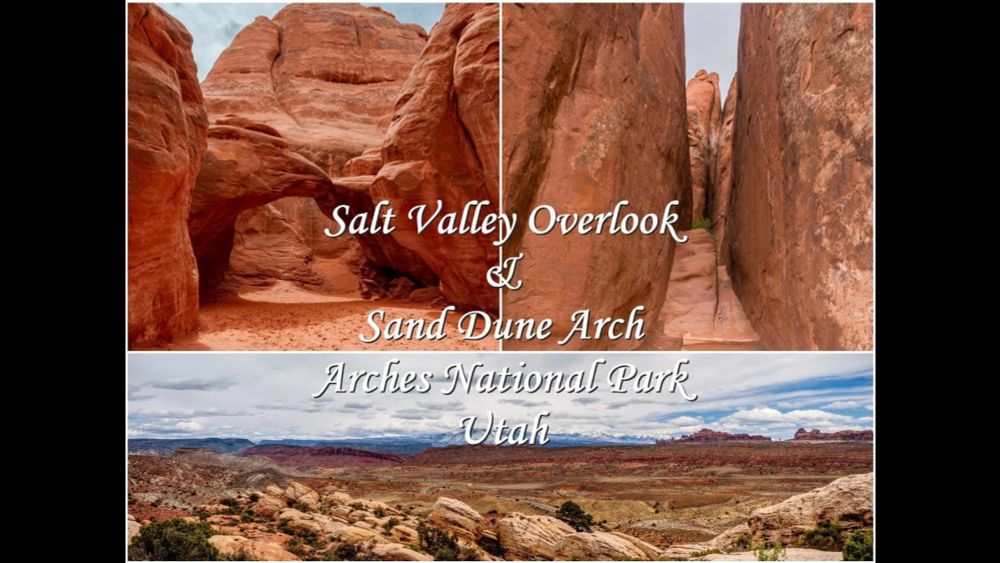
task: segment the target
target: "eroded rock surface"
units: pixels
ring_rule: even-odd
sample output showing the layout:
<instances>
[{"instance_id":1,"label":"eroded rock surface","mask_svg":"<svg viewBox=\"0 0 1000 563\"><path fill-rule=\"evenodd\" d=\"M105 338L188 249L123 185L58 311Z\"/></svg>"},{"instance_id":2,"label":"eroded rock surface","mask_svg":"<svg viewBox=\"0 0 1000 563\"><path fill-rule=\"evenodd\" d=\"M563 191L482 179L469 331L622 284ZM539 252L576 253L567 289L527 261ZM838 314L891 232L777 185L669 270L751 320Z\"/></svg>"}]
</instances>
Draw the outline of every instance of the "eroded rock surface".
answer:
<instances>
[{"instance_id":1,"label":"eroded rock surface","mask_svg":"<svg viewBox=\"0 0 1000 563\"><path fill-rule=\"evenodd\" d=\"M714 163L719 139L722 113L718 73L699 70L693 78L687 82L686 96L688 127L688 138L690 154L692 194L692 216L696 219L707 217L708 203L715 177Z\"/></svg>"},{"instance_id":2,"label":"eroded rock surface","mask_svg":"<svg viewBox=\"0 0 1000 563\"><path fill-rule=\"evenodd\" d=\"M671 200L681 200L679 229L690 228L691 212L689 151L686 136L683 18L681 5L553 5L513 4L504 6L504 156L504 210L526 219L534 206L550 204L560 213L608 213L619 200L629 200L631 211L660 214ZM545 341L509 341L504 346L511 349L539 346L550 347L572 328L571 313L588 308L597 317L625 318L636 306L644 306L646 323L655 323L667 288L675 244L669 236L536 235L527 231L522 220L511 242L505 246L504 256L526 255L517 270L525 287L504 293L504 314L513 318L554 319L553 337ZM578 340L564 348L618 349L638 347L638 341Z\"/></svg>"},{"instance_id":3,"label":"eroded rock surface","mask_svg":"<svg viewBox=\"0 0 1000 563\"><path fill-rule=\"evenodd\" d=\"M425 49L404 85L382 147L382 165L371 187L372 198L389 200L398 217L393 238L420 256L440 279L440 288L446 300L460 307L497 313L498 309L498 291L486 283L486 270L498 263L499 250L493 243L495 236L477 235L440 235L433 228L417 235L417 224L406 216L415 205L427 204L434 213L439 199L442 203L441 214L461 213L466 203L473 201L489 201L490 205L482 209L483 213L496 212L498 202L499 42L498 6L493 4L453 4L447 6L441 19L434 27Z\"/></svg>"},{"instance_id":4,"label":"eroded rock surface","mask_svg":"<svg viewBox=\"0 0 1000 563\"><path fill-rule=\"evenodd\" d=\"M873 233L872 8L870 4L804 5L746 4L742 7L732 160L733 182L726 226L731 278L751 322L768 349L864 350L872 346Z\"/></svg>"},{"instance_id":5,"label":"eroded rock surface","mask_svg":"<svg viewBox=\"0 0 1000 563\"><path fill-rule=\"evenodd\" d=\"M154 4L128 4L128 206L128 337L130 345L169 340L196 329L198 320L198 274L186 223L194 184L206 150L207 119L191 48L192 38L181 23Z\"/></svg>"}]
</instances>

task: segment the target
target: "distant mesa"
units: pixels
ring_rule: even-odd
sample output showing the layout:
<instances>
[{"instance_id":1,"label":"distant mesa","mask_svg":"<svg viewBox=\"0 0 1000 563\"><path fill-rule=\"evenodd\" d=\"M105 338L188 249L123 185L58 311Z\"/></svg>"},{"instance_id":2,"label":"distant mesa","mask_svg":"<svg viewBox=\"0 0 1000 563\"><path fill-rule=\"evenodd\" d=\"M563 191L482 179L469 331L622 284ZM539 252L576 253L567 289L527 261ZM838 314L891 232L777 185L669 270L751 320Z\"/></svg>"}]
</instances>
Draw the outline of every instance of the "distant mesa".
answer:
<instances>
[{"instance_id":1,"label":"distant mesa","mask_svg":"<svg viewBox=\"0 0 1000 563\"><path fill-rule=\"evenodd\" d=\"M710 429L701 429L693 434L674 439L661 439L656 441L657 445L663 445L673 443L708 443L723 442L746 441L771 441L771 438L763 435L737 434L733 434L726 432L715 431Z\"/></svg>"},{"instance_id":2,"label":"distant mesa","mask_svg":"<svg viewBox=\"0 0 1000 563\"><path fill-rule=\"evenodd\" d=\"M338 467L360 465L378 465L400 463L404 460L401 456L392 453L371 451L348 447L315 447L271 444L254 446L241 451L239 455L244 456L257 456L266 458L283 465L323 467Z\"/></svg>"},{"instance_id":3,"label":"distant mesa","mask_svg":"<svg viewBox=\"0 0 1000 563\"><path fill-rule=\"evenodd\" d=\"M807 430L801 428L796 431L793 439L799 441L873 441L873 430L846 430L829 433L824 433L817 429Z\"/></svg>"}]
</instances>

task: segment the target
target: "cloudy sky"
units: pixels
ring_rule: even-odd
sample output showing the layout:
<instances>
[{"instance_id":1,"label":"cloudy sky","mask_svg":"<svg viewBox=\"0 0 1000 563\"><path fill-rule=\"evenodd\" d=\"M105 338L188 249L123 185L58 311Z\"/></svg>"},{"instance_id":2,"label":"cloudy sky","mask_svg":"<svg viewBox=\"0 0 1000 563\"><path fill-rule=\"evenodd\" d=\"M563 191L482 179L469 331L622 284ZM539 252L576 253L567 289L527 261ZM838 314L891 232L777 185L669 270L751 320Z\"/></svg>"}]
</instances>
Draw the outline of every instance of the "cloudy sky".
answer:
<instances>
[{"instance_id":1,"label":"cloudy sky","mask_svg":"<svg viewBox=\"0 0 1000 563\"><path fill-rule=\"evenodd\" d=\"M539 411L548 410L551 433L599 432L675 437L701 428L765 434L780 439L790 437L799 426L826 431L872 427L872 355L863 353L701 354L610 354L599 378L600 392L581 394L441 394L452 385L443 375L447 365L459 362L467 366L481 361L487 370L524 361L528 370L588 370L597 355L576 353L332 354L285 353L277 354L191 354L173 352L133 354L129 358L129 436L156 437L334 438L437 434L459 430L461 418L473 415L484 418L488 410L515 423L530 422ZM430 392L423 394L328 394L316 400L311 397L327 382L326 368L330 363L344 362L348 372L358 370L381 371L389 359L400 359L399 370L435 373ZM676 394L611 394L604 376L612 366L628 362L644 370L671 370L680 358L688 358L686 391L699 397L693 403Z\"/></svg>"},{"instance_id":2,"label":"cloudy sky","mask_svg":"<svg viewBox=\"0 0 1000 563\"><path fill-rule=\"evenodd\" d=\"M737 67L737 49L740 15L740 4L734 3L693 4L689 3L685 5L686 74L689 79L701 69L719 74L720 89L723 102Z\"/></svg>"},{"instance_id":3,"label":"cloudy sky","mask_svg":"<svg viewBox=\"0 0 1000 563\"><path fill-rule=\"evenodd\" d=\"M159 5L185 25L194 38L193 51L198 69L199 80L204 80L218 56L232 41L236 34L258 16L273 17L286 3L163 3ZM398 20L404 23L418 23L428 31L439 20L444 8L444 3L411 3L407 4L387 3L364 3L364 5L378 6L395 15Z\"/></svg>"}]
</instances>

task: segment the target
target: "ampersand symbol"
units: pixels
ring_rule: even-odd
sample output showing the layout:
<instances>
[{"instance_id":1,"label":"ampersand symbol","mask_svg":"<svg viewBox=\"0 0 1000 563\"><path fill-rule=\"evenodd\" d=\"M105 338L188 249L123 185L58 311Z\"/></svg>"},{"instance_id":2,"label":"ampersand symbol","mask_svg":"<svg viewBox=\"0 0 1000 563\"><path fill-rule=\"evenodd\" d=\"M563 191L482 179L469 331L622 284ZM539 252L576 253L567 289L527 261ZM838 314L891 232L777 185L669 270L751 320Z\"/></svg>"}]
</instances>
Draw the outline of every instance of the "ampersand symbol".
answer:
<instances>
[{"instance_id":1,"label":"ampersand symbol","mask_svg":"<svg viewBox=\"0 0 1000 563\"><path fill-rule=\"evenodd\" d=\"M516 285L512 285L511 281L515 278L515 274L517 262L523 258L523 253L520 253L516 256L504 259L501 265L494 266L488 269L486 278L489 284L493 287L497 288L506 287L512 290L517 290L521 288L523 284L523 280L517 280Z\"/></svg>"}]
</instances>

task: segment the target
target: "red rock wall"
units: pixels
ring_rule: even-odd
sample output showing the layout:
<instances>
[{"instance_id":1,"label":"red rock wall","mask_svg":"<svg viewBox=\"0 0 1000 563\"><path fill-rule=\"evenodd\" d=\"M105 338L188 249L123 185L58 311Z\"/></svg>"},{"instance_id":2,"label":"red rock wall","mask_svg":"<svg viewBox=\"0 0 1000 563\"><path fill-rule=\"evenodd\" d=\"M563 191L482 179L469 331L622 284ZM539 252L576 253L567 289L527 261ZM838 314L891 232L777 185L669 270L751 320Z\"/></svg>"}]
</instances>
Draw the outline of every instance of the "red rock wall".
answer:
<instances>
[{"instance_id":1,"label":"red rock wall","mask_svg":"<svg viewBox=\"0 0 1000 563\"><path fill-rule=\"evenodd\" d=\"M738 96L737 87L738 76L734 75L727 94L722 114L719 136L714 158L714 181L708 202L709 215L711 219L712 229L715 235L720 263L726 264L728 260L728 248L726 224L728 220L728 210L730 205L732 181L732 140L736 101Z\"/></svg>"},{"instance_id":2,"label":"red rock wall","mask_svg":"<svg viewBox=\"0 0 1000 563\"><path fill-rule=\"evenodd\" d=\"M192 38L182 24L153 4L129 4L128 9L128 227L128 336L130 345L171 339L196 329L198 320L198 275L187 228L191 191L206 149L207 121L191 49Z\"/></svg>"},{"instance_id":3,"label":"red rock wall","mask_svg":"<svg viewBox=\"0 0 1000 563\"><path fill-rule=\"evenodd\" d=\"M733 136L733 190L727 222L731 276L736 290L753 325L769 349L870 349L872 342L872 211L873 183L872 126L872 6L868 4L744 4L742 10L738 62L739 77Z\"/></svg>"},{"instance_id":4,"label":"red rock wall","mask_svg":"<svg viewBox=\"0 0 1000 563\"><path fill-rule=\"evenodd\" d=\"M439 277L442 294L450 302L460 307L497 313L499 292L486 283L486 270L497 264L499 251L492 243L496 236L466 235L439 236L433 230L417 235L415 223L407 220L407 214L415 205L426 204L433 209L439 199L443 201L443 213L461 212L466 203L473 200L488 200L493 204L483 212L495 212L498 199L497 169L499 108L499 10L497 4L449 4L433 30L426 46L403 88L382 147L382 166L370 189L373 199L388 199L399 216L393 238L420 256Z\"/></svg>"},{"instance_id":5,"label":"red rock wall","mask_svg":"<svg viewBox=\"0 0 1000 563\"><path fill-rule=\"evenodd\" d=\"M692 194L692 218L699 219L708 216L708 203L714 184L714 163L720 131L722 113L718 80L718 74L699 70L687 84L686 93L688 128L688 139L690 154Z\"/></svg>"},{"instance_id":6,"label":"red rock wall","mask_svg":"<svg viewBox=\"0 0 1000 563\"><path fill-rule=\"evenodd\" d=\"M535 205L551 204L560 212L606 212L620 200L629 199L632 211L661 213L668 202L677 199L687 203L679 229L690 227L690 175L685 104L683 8L680 4L505 4L504 9L504 131L504 210L526 218ZM524 230L523 226L504 250L505 256L526 253L519 271L525 287L504 293L504 315L509 318L554 318L554 333L561 335L569 331L571 313L589 307L595 317L625 317L637 304L646 306L647 333L653 330L666 291L675 245L670 236L538 236ZM574 347L605 348L634 348L638 342L620 340L579 343ZM555 347L556 337L540 342L508 342L509 350L525 346Z\"/></svg>"}]
</instances>

